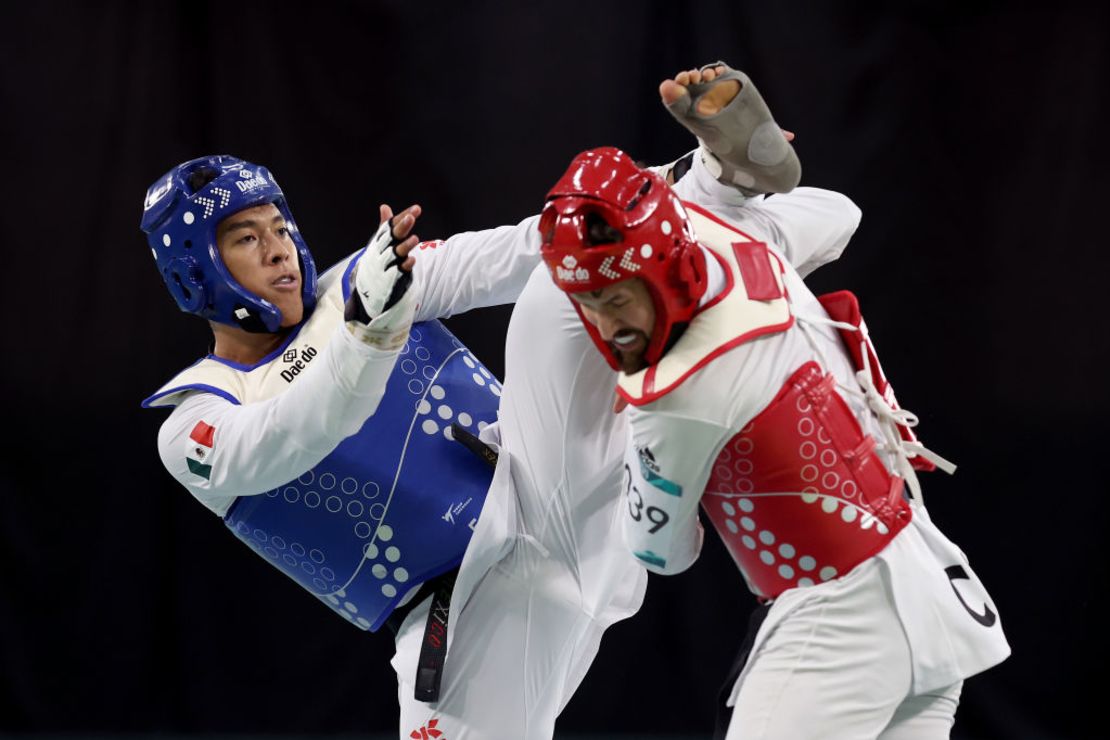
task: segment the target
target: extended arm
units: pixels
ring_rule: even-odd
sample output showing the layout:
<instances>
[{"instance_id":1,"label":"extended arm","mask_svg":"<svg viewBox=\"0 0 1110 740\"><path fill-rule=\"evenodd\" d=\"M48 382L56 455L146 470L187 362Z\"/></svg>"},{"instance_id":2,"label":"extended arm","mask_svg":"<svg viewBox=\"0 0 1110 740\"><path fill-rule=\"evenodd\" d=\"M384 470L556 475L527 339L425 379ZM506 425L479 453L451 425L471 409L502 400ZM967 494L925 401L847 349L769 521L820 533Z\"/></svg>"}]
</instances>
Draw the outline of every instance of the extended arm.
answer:
<instances>
[{"instance_id":1,"label":"extended arm","mask_svg":"<svg viewBox=\"0 0 1110 740\"><path fill-rule=\"evenodd\" d=\"M709 173L700 157L694 156L689 172L672 187L681 198L695 203L748 231L753 226L779 248L802 277L838 258L860 223L861 211L848 197L832 191L808 187L798 187L788 193L747 198L737 190L719 182Z\"/></svg>"},{"instance_id":2,"label":"extended arm","mask_svg":"<svg viewBox=\"0 0 1110 740\"><path fill-rule=\"evenodd\" d=\"M414 252L416 263L413 272L419 303L415 320L420 321L446 317L476 308L516 302L534 267L539 263L540 240L537 226L538 216L532 216L515 225L457 234L444 241L423 242Z\"/></svg>"},{"instance_id":3,"label":"extended arm","mask_svg":"<svg viewBox=\"0 0 1110 740\"><path fill-rule=\"evenodd\" d=\"M779 246L801 277L805 277L821 266L838 259L859 225L862 212L846 195L818 188L800 187L789 193L764 198L758 207L767 224L773 243Z\"/></svg>"},{"instance_id":4,"label":"extended arm","mask_svg":"<svg viewBox=\"0 0 1110 740\"><path fill-rule=\"evenodd\" d=\"M236 496L260 494L294 479L315 465L347 437L356 432L376 410L397 357L397 351L382 351L360 343L341 325L319 358L308 366L287 391L265 401L239 405L213 393L197 392L187 395L161 427L158 439L159 452L166 469L208 507L222 515Z\"/></svg>"},{"instance_id":5,"label":"extended arm","mask_svg":"<svg viewBox=\"0 0 1110 740\"><path fill-rule=\"evenodd\" d=\"M442 318L477 308L515 302L539 260L540 235L537 228L538 216L531 216L515 225L457 234L444 241L423 242L414 253L417 258L413 274L420 305L415 318L419 321ZM690 171L674 187L681 197L699 204L727 220L738 222L754 219L803 275L838 257L860 221L860 212L850 199L837 193L815 188L798 188L789 194L747 199L735 189L719 183L710 175L699 157L695 157Z\"/></svg>"}]
</instances>

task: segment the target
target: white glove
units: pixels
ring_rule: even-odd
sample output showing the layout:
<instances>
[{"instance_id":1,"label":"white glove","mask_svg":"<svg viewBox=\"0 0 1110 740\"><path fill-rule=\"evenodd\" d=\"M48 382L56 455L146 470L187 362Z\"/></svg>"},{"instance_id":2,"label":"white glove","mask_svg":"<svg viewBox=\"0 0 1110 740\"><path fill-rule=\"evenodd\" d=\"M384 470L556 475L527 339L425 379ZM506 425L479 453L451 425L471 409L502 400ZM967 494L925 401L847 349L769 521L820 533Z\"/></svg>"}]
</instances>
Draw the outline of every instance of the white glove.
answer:
<instances>
[{"instance_id":1,"label":"white glove","mask_svg":"<svg viewBox=\"0 0 1110 740\"><path fill-rule=\"evenodd\" d=\"M353 276L352 289L345 314L348 330L361 341L382 350L396 350L404 344L413 321L416 304L414 293L409 290L412 280L411 271L399 267L405 258L398 255L394 249L405 239L393 237L393 218L382 222L360 257Z\"/></svg>"}]
</instances>

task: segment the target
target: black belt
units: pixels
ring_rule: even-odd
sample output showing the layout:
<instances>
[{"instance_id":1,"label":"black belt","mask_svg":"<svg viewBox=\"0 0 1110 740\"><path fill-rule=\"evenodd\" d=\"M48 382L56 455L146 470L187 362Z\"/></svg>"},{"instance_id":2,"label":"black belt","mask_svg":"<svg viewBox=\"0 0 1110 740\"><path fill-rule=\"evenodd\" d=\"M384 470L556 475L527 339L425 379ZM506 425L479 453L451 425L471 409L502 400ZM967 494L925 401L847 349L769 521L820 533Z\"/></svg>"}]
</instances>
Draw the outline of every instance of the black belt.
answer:
<instances>
[{"instance_id":1,"label":"black belt","mask_svg":"<svg viewBox=\"0 0 1110 740\"><path fill-rule=\"evenodd\" d=\"M402 622L415 607L431 596L431 602L422 640L415 681L414 698L418 701L432 703L438 701L447 645L447 632L450 602L459 568L458 567L425 582L415 596L404 606L394 610L385 623L395 636L399 631ZM496 465L498 454L479 439L456 423L452 425L453 439L478 456L492 468Z\"/></svg>"},{"instance_id":2,"label":"black belt","mask_svg":"<svg viewBox=\"0 0 1110 740\"><path fill-rule=\"evenodd\" d=\"M489 465L490 469L495 468L498 458L498 453L491 448L474 435L457 423L451 425L453 439L462 445Z\"/></svg>"},{"instance_id":3,"label":"black belt","mask_svg":"<svg viewBox=\"0 0 1110 740\"><path fill-rule=\"evenodd\" d=\"M450 603L457 573L457 569L447 578L441 580L434 590L425 627L416 673L414 695L417 701L433 703L439 699L441 681L447 646L447 631Z\"/></svg>"},{"instance_id":4,"label":"black belt","mask_svg":"<svg viewBox=\"0 0 1110 740\"><path fill-rule=\"evenodd\" d=\"M446 630L448 622L450 599L459 569L457 567L423 583L417 594L404 605L395 609L386 620L385 624L395 636L399 633L402 623L413 610L431 595L432 599L424 631L415 684L415 697L418 701L433 702L438 700L440 680L446 649Z\"/></svg>"}]
</instances>

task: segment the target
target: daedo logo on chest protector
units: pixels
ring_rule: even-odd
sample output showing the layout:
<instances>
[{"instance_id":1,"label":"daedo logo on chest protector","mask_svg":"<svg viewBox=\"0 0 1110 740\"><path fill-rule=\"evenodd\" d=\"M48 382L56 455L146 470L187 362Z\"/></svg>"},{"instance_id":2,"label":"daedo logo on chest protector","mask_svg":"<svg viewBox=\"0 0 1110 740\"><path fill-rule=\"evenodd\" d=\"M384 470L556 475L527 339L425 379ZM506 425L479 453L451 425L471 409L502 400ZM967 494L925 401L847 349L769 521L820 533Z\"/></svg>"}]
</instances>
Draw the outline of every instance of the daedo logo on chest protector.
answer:
<instances>
[{"instance_id":1,"label":"daedo logo on chest protector","mask_svg":"<svg viewBox=\"0 0 1110 740\"><path fill-rule=\"evenodd\" d=\"M318 350L311 346L307 346L299 351L295 348L290 348L282 355L282 361L291 366L281 371L281 376L286 382L291 383L296 376L300 374L306 367L309 362L318 355Z\"/></svg>"}]
</instances>

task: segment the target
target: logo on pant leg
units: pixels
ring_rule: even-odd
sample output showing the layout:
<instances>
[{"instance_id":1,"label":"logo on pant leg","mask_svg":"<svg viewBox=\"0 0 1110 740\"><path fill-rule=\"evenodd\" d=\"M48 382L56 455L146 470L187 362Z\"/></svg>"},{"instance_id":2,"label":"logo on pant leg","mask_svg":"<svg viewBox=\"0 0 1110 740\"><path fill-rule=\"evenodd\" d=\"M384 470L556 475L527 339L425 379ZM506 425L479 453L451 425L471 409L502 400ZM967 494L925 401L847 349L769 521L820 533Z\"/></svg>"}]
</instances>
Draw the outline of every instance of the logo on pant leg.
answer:
<instances>
[{"instance_id":1,"label":"logo on pant leg","mask_svg":"<svg viewBox=\"0 0 1110 740\"><path fill-rule=\"evenodd\" d=\"M970 580L970 576L962 566L955 565L945 568L945 572L949 579L953 590L961 604L974 620L985 627L991 627L997 622L997 616L985 602L982 613L978 612L969 605L955 585L955 580Z\"/></svg>"},{"instance_id":2,"label":"logo on pant leg","mask_svg":"<svg viewBox=\"0 0 1110 740\"><path fill-rule=\"evenodd\" d=\"M442 731L436 729L438 722L438 718L430 720L424 725L410 733L410 737L416 740L428 740L436 738L443 738L443 740L447 740L443 735Z\"/></svg>"}]
</instances>

